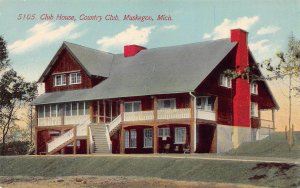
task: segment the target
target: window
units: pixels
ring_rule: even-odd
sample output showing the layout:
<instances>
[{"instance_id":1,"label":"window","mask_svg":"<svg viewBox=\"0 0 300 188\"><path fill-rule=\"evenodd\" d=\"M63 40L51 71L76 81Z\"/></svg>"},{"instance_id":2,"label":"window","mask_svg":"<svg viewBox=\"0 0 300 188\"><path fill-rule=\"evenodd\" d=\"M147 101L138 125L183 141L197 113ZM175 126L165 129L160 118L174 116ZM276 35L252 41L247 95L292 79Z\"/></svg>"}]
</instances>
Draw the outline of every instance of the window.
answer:
<instances>
[{"instance_id":1,"label":"window","mask_svg":"<svg viewBox=\"0 0 300 188\"><path fill-rule=\"evenodd\" d=\"M254 102L251 102L251 117L258 117L258 104Z\"/></svg>"},{"instance_id":2,"label":"window","mask_svg":"<svg viewBox=\"0 0 300 188\"><path fill-rule=\"evenodd\" d=\"M126 129L124 133L124 137L125 141L124 139L125 147L125 148L129 148L129 131L127 130Z\"/></svg>"},{"instance_id":3,"label":"window","mask_svg":"<svg viewBox=\"0 0 300 188\"><path fill-rule=\"evenodd\" d=\"M144 129L144 148L152 148L152 129L150 128L148 129Z\"/></svg>"},{"instance_id":4,"label":"window","mask_svg":"<svg viewBox=\"0 0 300 188\"><path fill-rule=\"evenodd\" d=\"M85 113L84 114L85 108L85 102L79 102L78 107L78 112L79 110L78 114L80 115L84 115Z\"/></svg>"},{"instance_id":5,"label":"window","mask_svg":"<svg viewBox=\"0 0 300 188\"><path fill-rule=\"evenodd\" d=\"M60 74L62 75L55 75L54 78L54 85L57 86L61 86L66 85L66 75L64 74Z\"/></svg>"},{"instance_id":6,"label":"window","mask_svg":"<svg viewBox=\"0 0 300 188\"><path fill-rule=\"evenodd\" d=\"M141 101L135 101L133 102L125 102L124 104L125 112L130 112L141 111Z\"/></svg>"},{"instance_id":7,"label":"window","mask_svg":"<svg viewBox=\"0 0 300 188\"><path fill-rule=\"evenodd\" d=\"M231 88L232 87L232 83L231 85L232 79L230 77L226 76L223 74L221 74L220 77L220 86L227 87L227 88Z\"/></svg>"},{"instance_id":8,"label":"window","mask_svg":"<svg viewBox=\"0 0 300 188\"><path fill-rule=\"evenodd\" d=\"M70 73L69 79L69 83L70 85L75 84L80 84L81 82L81 75L78 71L78 73Z\"/></svg>"},{"instance_id":9,"label":"window","mask_svg":"<svg viewBox=\"0 0 300 188\"><path fill-rule=\"evenodd\" d=\"M77 108L78 110L77 106L77 102L73 102L72 105L72 116L77 116L78 115L77 112Z\"/></svg>"},{"instance_id":10,"label":"window","mask_svg":"<svg viewBox=\"0 0 300 188\"><path fill-rule=\"evenodd\" d=\"M44 106L42 105L40 106L38 106L38 118L44 118Z\"/></svg>"},{"instance_id":11,"label":"window","mask_svg":"<svg viewBox=\"0 0 300 188\"><path fill-rule=\"evenodd\" d=\"M136 142L137 134L135 129L131 129L133 130L130 130L130 143L129 141L130 148L136 148L137 143Z\"/></svg>"},{"instance_id":12,"label":"window","mask_svg":"<svg viewBox=\"0 0 300 188\"><path fill-rule=\"evenodd\" d=\"M127 130L125 130L124 134L124 138L125 140L124 139L125 148L136 148L136 144L137 146L136 142L137 134L135 129L133 129L129 131Z\"/></svg>"},{"instance_id":13,"label":"window","mask_svg":"<svg viewBox=\"0 0 300 188\"><path fill-rule=\"evenodd\" d=\"M45 117L50 117L50 105L45 105Z\"/></svg>"},{"instance_id":14,"label":"window","mask_svg":"<svg viewBox=\"0 0 300 188\"><path fill-rule=\"evenodd\" d=\"M65 116L71 116L71 103L66 103L65 106Z\"/></svg>"},{"instance_id":15,"label":"window","mask_svg":"<svg viewBox=\"0 0 300 188\"><path fill-rule=\"evenodd\" d=\"M213 104L214 102L213 97L205 96L203 97L198 97L196 102L197 104L197 108L201 110L209 111L213 111Z\"/></svg>"},{"instance_id":16,"label":"window","mask_svg":"<svg viewBox=\"0 0 300 188\"><path fill-rule=\"evenodd\" d=\"M169 137L170 135L170 129L168 128L159 128L159 137Z\"/></svg>"},{"instance_id":17,"label":"window","mask_svg":"<svg viewBox=\"0 0 300 188\"><path fill-rule=\"evenodd\" d=\"M250 88L251 86L250 90L251 88L251 94L256 94L257 96L258 92L258 87L257 83L251 83Z\"/></svg>"},{"instance_id":18,"label":"window","mask_svg":"<svg viewBox=\"0 0 300 188\"><path fill-rule=\"evenodd\" d=\"M183 144L185 143L186 129L185 127L176 127L175 130L175 144Z\"/></svg>"},{"instance_id":19,"label":"window","mask_svg":"<svg viewBox=\"0 0 300 188\"><path fill-rule=\"evenodd\" d=\"M56 104L52 104L51 107L51 117L57 117L57 105Z\"/></svg>"},{"instance_id":20,"label":"window","mask_svg":"<svg viewBox=\"0 0 300 188\"><path fill-rule=\"evenodd\" d=\"M176 100L174 99L159 99L158 102L158 109L175 109L176 107Z\"/></svg>"}]
</instances>

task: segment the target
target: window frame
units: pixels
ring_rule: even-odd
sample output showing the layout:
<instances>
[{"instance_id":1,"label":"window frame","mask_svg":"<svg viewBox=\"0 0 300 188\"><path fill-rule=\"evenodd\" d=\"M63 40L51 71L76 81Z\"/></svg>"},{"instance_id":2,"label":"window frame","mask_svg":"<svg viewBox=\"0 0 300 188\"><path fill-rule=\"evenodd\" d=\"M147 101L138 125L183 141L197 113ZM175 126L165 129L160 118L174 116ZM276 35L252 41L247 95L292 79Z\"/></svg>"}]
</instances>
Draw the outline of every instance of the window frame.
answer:
<instances>
[{"instance_id":1,"label":"window frame","mask_svg":"<svg viewBox=\"0 0 300 188\"><path fill-rule=\"evenodd\" d=\"M130 131L129 138L129 148L137 148L137 130L135 129L130 129L129 133ZM133 137L134 134L135 137Z\"/></svg>"},{"instance_id":2,"label":"window frame","mask_svg":"<svg viewBox=\"0 0 300 188\"><path fill-rule=\"evenodd\" d=\"M250 88L251 94L258 95L258 84L255 82L254 82L250 84Z\"/></svg>"},{"instance_id":3,"label":"window frame","mask_svg":"<svg viewBox=\"0 0 300 188\"><path fill-rule=\"evenodd\" d=\"M196 108L202 111L206 111L213 112L214 110L214 98L211 96L200 96L196 98ZM202 108L202 105L200 106L197 104L199 99L200 101L201 99L201 105L203 101L202 100L202 99L206 99L204 101L204 108ZM208 105L209 101L210 98L211 100L211 105ZM208 108L209 107L211 108Z\"/></svg>"},{"instance_id":4,"label":"window frame","mask_svg":"<svg viewBox=\"0 0 300 188\"><path fill-rule=\"evenodd\" d=\"M251 102L251 111L250 109L251 114L251 118L258 118L259 116L259 114L258 103L254 102Z\"/></svg>"},{"instance_id":5,"label":"window frame","mask_svg":"<svg viewBox=\"0 0 300 188\"><path fill-rule=\"evenodd\" d=\"M186 142L186 135L187 131L186 133L186 127L175 127L174 134L174 144L185 144ZM182 140L184 141L179 141L178 138L179 135L177 135L179 130L184 130L183 133L183 139Z\"/></svg>"},{"instance_id":6,"label":"window frame","mask_svg":"<svg viewBox=\"0 0 300 188\"><path fill-rule=\"evenodd\" d=\"M158 137L170 137L170 128L168 127L161 127L163 128L158 128Z\"/></svg>"},{"instance_id":7,"label":"window frame","mask_svg":"<svg viewBox=\"0 0 300 188\"><path fill-rule=\"evenodd\" d=\"M135 112L142 111L142 102L140 101L127 101L129 102L124 102L124 112ZM134 110L134 103L139 103L139 110L137 111ZM131 106L131 111L126 111L126 105L127 105L130 104Z\"/></svg>"},{"instance_id":8,"label":"window frame","mask_svg":"<svg viewBox=\"0 0 300 188\"><path fill-rule=\"evenodd\" d=\"M232 88L232 78L230 77L224 75L226 74L220 74L219 83L220 86L228 88Z\"/></svg>"},{"instance_id":9,"label":"window frame","mask_svg":"<svg viewBox=\"0 0 300 188\"><path fill-rule=\"evenodd\" d=\"M143 130L144 136L144 143L143 147L146 148L152 148L153 146L153 129L151 128L146 128ZM149 136L147 138L147 131L149 131L150 131L151 133L151 137L150 137ZM150 143L150 145L146 145L147 142L149 144ZM149 134L149 132L148 132L148 136ZM149 139L149 140L145 140L148 139ZM151 138L151 142L150 139Z\"/></svg>"},{"instance_id":10,"label":"window frame","mask_svg":"<svg viewBox=\"0 0 300 188\"><path fill-rule=\"evenodd\" d=\"M67 77L66 74L58 74L54 75L54 85L55 87L59 86L63 86L67 85L66 81ZM60 84L58 84L58 81L57 77L60 77Z\"/></svg>"},{"instance_id":11,"label":"window frame","mask_svg":"<svg viewBox=\"0 0 300 188\"><path fill-rule=\"evenodd\" d=\"M73 72L69 74L69 85L73 85L80 84L82 83L82 79L81 74L80 72ZM72 82L72 76L75 75L75 81L77 82Z\"/></svg>"},{"instance_id":12,"label":"window frame","mask_svg":"<svg viewBox=\"0 0 300 188\"><path fill-rule=\"evenodd\" d=\"M157 109L159 110L174 109L176 109L176 98L168 98L166 99L157 99ZM160 101L174 101L174 106L173 109L171 104L173 102L170 102L170 108L162 107L160 105ZM162 104L164 104L163 102Z\"/></svg>"}]
</instances>

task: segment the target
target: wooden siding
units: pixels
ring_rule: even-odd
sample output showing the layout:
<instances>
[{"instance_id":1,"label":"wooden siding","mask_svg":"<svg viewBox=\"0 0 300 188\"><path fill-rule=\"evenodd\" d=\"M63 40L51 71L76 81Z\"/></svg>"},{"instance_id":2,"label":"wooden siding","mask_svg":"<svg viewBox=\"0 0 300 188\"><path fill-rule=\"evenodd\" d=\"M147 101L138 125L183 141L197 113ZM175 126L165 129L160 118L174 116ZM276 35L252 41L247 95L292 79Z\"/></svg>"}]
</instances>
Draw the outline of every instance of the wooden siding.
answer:
<instances>
[{"instance_id":1,"label":"wooden siding","mask_svg":"<svg viewBox=\"0 0 300 188\"><path fill-rule=\"evenodd\" d=\"M90 88L97 84L105 78L99 77L100 78L92 77L92 78L88 76L88 75L82 67L76 61L69 52L65 49L58 55L58 57L56 61L45 78L45 92L61 91L70 90L89 88ZM54 86L54 75L52 74L57 74L65 72L66 72L66 85L62 86ZM79 84L75 84L69 85L69 73L73 71L79 71L81 75L81 83Z\"/></svg>"}]
</instances>

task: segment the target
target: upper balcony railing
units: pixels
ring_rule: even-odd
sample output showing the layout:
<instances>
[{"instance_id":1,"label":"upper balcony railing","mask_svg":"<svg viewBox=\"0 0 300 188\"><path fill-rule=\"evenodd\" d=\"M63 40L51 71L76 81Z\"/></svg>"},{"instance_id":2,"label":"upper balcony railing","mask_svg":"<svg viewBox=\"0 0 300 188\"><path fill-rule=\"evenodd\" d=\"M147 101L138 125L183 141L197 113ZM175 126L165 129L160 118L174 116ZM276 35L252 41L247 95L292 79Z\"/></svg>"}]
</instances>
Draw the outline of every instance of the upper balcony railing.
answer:
<instances>
[{"instance_id":1,"label":"upper balcony railing","mask_svg":"<svg viewBox=\"0 0 300 188\"><path fill-rule=\"evenodd\" d=\"M197 109L196 112L196 118L198 119L202 119L207 120L216 121L216 113L213 111L209 111L201 109Z\"/></svg>"},{"instance_id":2,"label":"upper balcony railing","mask_svg":"<svg viewBox=\"0 0 300 188\"><path fill-rule=\"evenodd\" d=\"M50 117L38 118L38 126L49 126L66 125L73 125L80 124L87 120L91 116L87 115L78 115L76 116L65 116L62 118L61 116L55 117Z\"/></svg>"},{"instance_id":3,"label":"upper balcony railing","mask_svg":"<svg viewBox=\"0 0 300 188\"><path fill-rule=\"evenodd\" d=\"M124 121L142 121L153 120L154 118L154 111L137 111L135 112L124 112Z\"/></svg>"},{"instance_id":4,"label":"upper balcony railing","mask_svg":"<svg viewBox=\"0 0 300 188\"><path fill-rule=\"evenodd\" d=\"M180 109L165 109L157 110L157 119L163 119L161 120L170 119L182 119L191 118L191 108L184 108Z\"/></svg>"}]
</instances>

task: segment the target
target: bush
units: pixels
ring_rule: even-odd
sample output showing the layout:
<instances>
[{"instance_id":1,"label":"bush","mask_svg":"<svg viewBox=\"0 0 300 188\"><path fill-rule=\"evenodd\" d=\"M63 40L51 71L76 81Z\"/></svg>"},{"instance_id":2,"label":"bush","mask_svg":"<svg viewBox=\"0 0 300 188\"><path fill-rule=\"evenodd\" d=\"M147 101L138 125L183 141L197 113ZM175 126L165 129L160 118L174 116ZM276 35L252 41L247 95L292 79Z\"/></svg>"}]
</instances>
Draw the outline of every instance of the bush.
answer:
<instances>
[{"instance_id":1,"label":"bush","mask_svg":"<svg viewBox=\"0 0 300 188\"><path fill-rule=\"evenodd\" d=\"M5 148L4 155L22 155L31 154L32 150L32 144L28 141L13 141L5 144ZM3 144L1 142L0 147L0 151L2 151Z\"/></svg>"}]
</instances>

